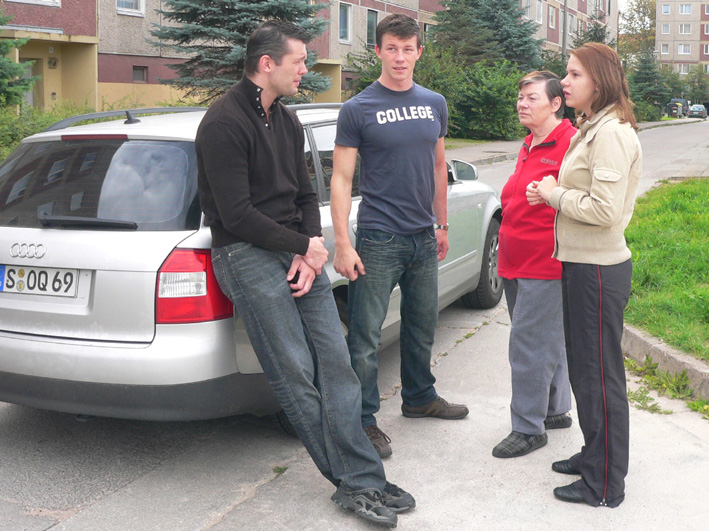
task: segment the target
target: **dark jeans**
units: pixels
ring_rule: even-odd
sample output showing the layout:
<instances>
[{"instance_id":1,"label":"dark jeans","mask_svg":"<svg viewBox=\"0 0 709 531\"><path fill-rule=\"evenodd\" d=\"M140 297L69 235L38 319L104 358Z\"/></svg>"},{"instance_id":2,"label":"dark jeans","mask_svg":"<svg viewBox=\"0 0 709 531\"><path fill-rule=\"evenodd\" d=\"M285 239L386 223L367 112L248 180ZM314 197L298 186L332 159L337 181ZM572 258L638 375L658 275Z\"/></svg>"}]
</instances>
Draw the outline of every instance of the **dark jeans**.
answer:
<instances>
[{"instance_id":1,"label":"dark jeans","mask_svg":"<svg viewBox=\"0 0 709 531\"><path fill-rule=\"evenodd\" d=\"M621 341L623 330L623 313L629 299L631 287L632 265L630 260L617 265L604 266L563 262L562 289L566 348L570 381L576 401L580 427L584 437L584 445L581 451L570 459L572 466L581 471L582 479L574 483L588 504L615 507L624 500L624 479L627 474L629 457L629 408L626 387L626 380Z\"/></svg>"},{"instance_id":2,"label":"dark jeans","mask_svg":"<svg viewBox=\"0 0 709 531\"><path fill-rule=\"evenodd\" d=\"M362 384L362 426L377 424L374 415L379 409L380 396L377 383L378 369L377 349L381 338L381 329L388 310L390 295L398 282L401 294L401 331L400 335L402 398L407 405L419 406L433 401L437 396L434 386L435 380L430 367L431 353L438 316L438 275L437 242L433 227L411 236L400 236L378 230L360 228L357 232L356 249L364 265L366 274L349 284L349 326L348 341L353 367Z\"/></svg>"},{"instance_id":3,"label":"dark jeans","mask_svg":"<svg viewBox=\"0 0 709 531\"><path fill-rule=\"evenodd\" d=\"M360 420L361 396L359 381L352 368L327 273L317 276L310 291L304 297L294 298L285 278L294 256L290 253L270 251L244 242L213 250L213 264L217 279L224 293L228 295L242 319L257 356L280 404L321 473L334 484L350 490L382 489L386 482L382 463L362 428Z\"/></svg>"}]
</instances>

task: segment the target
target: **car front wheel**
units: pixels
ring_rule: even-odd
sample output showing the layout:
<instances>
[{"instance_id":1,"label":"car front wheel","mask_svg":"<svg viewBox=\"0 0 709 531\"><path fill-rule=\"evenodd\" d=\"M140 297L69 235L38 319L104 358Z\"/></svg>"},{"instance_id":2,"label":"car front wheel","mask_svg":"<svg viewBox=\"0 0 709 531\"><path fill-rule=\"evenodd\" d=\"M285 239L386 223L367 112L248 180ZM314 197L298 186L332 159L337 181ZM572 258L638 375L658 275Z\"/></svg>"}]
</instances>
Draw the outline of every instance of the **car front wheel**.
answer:
<instances>
[{"instance_id":1,"label":"car front wheel","mask_svg":"<svg viewBox=\"0 0 709 531\"><path fill-rule=\"evenodd\" d=\"M499 232L500 224L497 219L491 218L487 232L483 252L479 282L476 289L462 296L462 301L468 308L479 309L488 309L497 305L502 297L503 289L502 279L498 274L498 262Z\"/></svg>"}]
</instances>

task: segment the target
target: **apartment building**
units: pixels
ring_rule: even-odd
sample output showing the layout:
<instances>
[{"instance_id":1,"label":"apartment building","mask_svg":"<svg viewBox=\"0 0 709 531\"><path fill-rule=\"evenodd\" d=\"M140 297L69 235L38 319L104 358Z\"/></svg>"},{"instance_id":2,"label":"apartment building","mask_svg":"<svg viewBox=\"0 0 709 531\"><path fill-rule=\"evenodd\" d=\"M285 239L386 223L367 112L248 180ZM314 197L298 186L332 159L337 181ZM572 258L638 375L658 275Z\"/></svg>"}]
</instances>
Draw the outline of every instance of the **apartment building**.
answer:
<instances>
[{"instance_id":1,"label":"apartment building","mask_svg":"<svg viewBox=\"0 0 709 531\"><path fill-rule=\"evenodd\" d=\"M657 0L656 9L656 49L658 63L672 68L683 76L688 73L691 66L698 65L705 73L709 73L709 1L669 0Z\"/></svg>"},{"instance_id":2,"label":"apartment building","mask_svg":"<svg viewBox=\"0 0 709 531\"><path fill-rule=\"evenodd\" d=\"M536 22L539 27L534 37L544 40L543 48L559 52L564 48L571 49L576 36L587 29L590 18L596 13L601 17L601 22L606 24L610 39L617 39L618 29L618 5L617 0L520 0L520 5L523 9L525 18Z\"/></svg>"},{"instance_id":3,"label":"apartment building","mask_svg":"<svg viewBox=\"0 0 709 531\"><path fill-rule=\"evenodd\" d=\"M96 108L98 102L97 81L97 56L99 43L96 0L3 0L2 7L5 14L13 17L8 24L0 28L0 36L8 38L29 38L28 43L20 49L14 51L14 60L18 62L33 62L31 74L40 77L33 90L24 97L30 106L49 107L53 101L66 100Z\"/></svg>"}]
</instances>

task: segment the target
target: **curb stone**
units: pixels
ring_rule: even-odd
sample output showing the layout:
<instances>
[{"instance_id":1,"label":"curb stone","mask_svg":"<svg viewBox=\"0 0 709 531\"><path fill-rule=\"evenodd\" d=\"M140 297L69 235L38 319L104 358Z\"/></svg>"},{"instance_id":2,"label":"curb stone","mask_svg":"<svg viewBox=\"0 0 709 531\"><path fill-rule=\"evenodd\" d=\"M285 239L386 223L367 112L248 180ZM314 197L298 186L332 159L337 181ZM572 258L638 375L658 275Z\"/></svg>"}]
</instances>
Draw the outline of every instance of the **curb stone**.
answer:
<instances>
[{"instance_id":1,"label":"curb stone","mask_svg":"<svg viewBox=\"0 0 709 531\"><path fill-rule=\"evenodd\" d=\"M693 357L667 345L661 340L643 331L626 324L621 342L622 351L636 362L643 365L647 356L657 365L658 369L676 376L685 370L689 380L690 387L702 399L709 400L709 366Z\"/></svg>"}]
</instances>

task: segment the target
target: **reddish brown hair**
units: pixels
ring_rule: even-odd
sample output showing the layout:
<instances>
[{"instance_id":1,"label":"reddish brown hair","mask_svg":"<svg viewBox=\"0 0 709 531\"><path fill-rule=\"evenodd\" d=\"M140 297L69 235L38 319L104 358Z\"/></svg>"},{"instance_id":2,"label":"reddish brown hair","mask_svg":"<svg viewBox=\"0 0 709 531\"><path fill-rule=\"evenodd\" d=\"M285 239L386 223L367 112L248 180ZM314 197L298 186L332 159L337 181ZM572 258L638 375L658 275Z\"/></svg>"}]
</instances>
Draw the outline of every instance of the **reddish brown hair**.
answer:
<instances>
[{"instance_id":1,"label":"reddish brown hair","mask_svg":"<svg viewBox=\"0 0 709 531\"><path fill-rule=\"evenodd\" d=\"M635 130L637 126L632 109L633 105L629 98L629 90L627 80L618 54L607 45L595 42L589 42L576 49L570 51L580 62L589 73L598 90L591 106L591 110L595 113L608 106L620 116L621 123L629 122ZM588 119L577 109L577 115L580 119L579 124Z\"/></svg>"}]
</instances>

